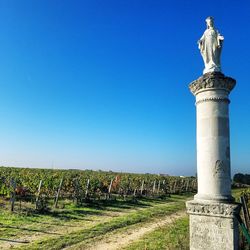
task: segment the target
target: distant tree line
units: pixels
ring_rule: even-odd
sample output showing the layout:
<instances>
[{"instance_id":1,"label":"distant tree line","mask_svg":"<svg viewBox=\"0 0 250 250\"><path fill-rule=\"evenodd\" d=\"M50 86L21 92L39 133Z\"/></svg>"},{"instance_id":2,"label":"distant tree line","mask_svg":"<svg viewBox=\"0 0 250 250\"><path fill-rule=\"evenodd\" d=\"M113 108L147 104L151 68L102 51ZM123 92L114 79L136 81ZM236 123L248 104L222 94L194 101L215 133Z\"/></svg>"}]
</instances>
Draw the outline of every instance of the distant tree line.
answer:
<instances>
[{"instance_id":1,"label":"distant tree line","mask_svg":"<svg viewBox=\"0 0 250 250\"><path fill-rule=\"evenodd\" d=\"M233 180L233 181L237 183L250 185L250 174L246 174L238 173L234 175Z\"/></svg>"}]
</instances>

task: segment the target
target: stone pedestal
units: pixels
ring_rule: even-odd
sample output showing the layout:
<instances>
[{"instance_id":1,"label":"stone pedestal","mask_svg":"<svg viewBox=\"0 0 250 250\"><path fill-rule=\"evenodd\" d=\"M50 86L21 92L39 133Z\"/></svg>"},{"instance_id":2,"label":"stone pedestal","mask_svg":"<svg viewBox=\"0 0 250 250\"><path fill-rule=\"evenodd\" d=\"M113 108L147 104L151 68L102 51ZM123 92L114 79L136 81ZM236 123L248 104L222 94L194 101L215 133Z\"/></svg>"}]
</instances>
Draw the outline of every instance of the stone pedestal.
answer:
<instances>
[{"instance_id":1,"label":"stone pedestal","mask_svg":"<svg viewBox=\"0 0 250 250\"><path fill-rule=\"evenodd\" d=\"M231 193L230 147L229 124L229 114L228 107L230 102L228 98L230 92L234 87L236 83L234 79L224 76L222 73L216 72L205 74L201 77L190 84L189 88L196 98L197 122L197 165L198 193L194 196L194 200L187 203L187 211L190 215L190 249L194 250L203 249L221 249L238 249L238 225L235 216L239 211L239 205L235 203Z\"/></svg>"},{"instance_id":2,"label":"stone pedestal","mask_svg":"<svg viewBox=\"0 0 250 250\"><path fill-rule=\"evenodd\" d=\"M239 204L230 203L232 204L222 203L218 203L209 201L194 201L187 202L187 211L189 215L190 221L190 250L233 250L238 249L239 238L238 223L235 217L239 212L240 208Z\"/></svg>"}]
</instances>

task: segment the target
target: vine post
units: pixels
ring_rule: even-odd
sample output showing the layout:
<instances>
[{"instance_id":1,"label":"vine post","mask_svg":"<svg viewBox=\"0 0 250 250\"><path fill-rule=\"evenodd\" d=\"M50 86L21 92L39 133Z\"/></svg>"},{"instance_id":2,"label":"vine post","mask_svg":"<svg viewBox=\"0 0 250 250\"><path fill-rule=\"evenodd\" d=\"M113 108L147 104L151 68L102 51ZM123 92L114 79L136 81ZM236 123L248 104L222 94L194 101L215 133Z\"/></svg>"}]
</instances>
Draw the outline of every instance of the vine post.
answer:
<instances>
[{"instance_id":1,"label":"vine post","mask_svg":"<svg viewBox=\"0 0 250 250\"><path fill-rule=\"evenodd\" d=\"M54 208L57 208L58 202L59 197L62 185L63 181L63 178L62 178L59 185L56 195L55 203L54 204Z\"/></svg>"},{"instance_id":2,"label":"vine post","mask_svg":"<svg viewBox=\"0 0 250 250\"><path fill-rule=\"evenodd\" d=\"M40 180L37 193L36 200L36 209L40 208L39 207L39 201L40 195L42 184L42 182L44 181Z\"/></svg>"},{"instance_id":3,"label":"vine post","mask_svg":"<svg viewBox=\"0 0 250 250\"><path fill-rule=\"evenodd\" d=\"M144 178L142 181L140 193L141 193L141 196L143 194L144 184Z\"/></svg>"},{"instance_id":4,"label":"vine post","mask_svg":"<svg viewBox=\"0 0 250 250\"><path fill-rule=\"evenodd\" d=\"M10 183L11 185L11 196L10 200L11 204L11 209L10 209L12 213L14 210L14 208L16 196L16 190L15 192L16 188L16 183L14 179L11 179Z\"/></svg>"},{"instance_id":5,"label":"vine post","mask_svg":"<svg viewBox=\"0 0 250 250\"><path fill-rule=\"evenodd\" d=\"M88 198L88 194L90 183L90 179L88 178L86 187L85 198L86 200Z\"/></svg>"}]
</instances>

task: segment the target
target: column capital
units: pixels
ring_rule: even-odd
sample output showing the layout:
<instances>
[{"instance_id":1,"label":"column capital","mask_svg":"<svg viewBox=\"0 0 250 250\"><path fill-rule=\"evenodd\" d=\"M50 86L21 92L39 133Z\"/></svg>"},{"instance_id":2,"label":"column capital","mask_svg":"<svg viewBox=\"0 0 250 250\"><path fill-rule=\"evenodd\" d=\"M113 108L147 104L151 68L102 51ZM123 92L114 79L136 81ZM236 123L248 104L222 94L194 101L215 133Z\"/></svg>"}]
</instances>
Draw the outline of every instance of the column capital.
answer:
<instances>
[{"instance_id":1,"label":"column capital","mask_svg":"<svg viewBox=\"0 0 250 250\"><path fill-rule=\"evenodd\" d=\"M230 77L227 77L223 74L219 72L210 72L212 73L207 73L203 75L196 80L190 83L189 86L190 91L195 95L203 91L219 89L227 91L229 93L234 88L236 84L236 80Z\"/></svg>"}]
</instances>

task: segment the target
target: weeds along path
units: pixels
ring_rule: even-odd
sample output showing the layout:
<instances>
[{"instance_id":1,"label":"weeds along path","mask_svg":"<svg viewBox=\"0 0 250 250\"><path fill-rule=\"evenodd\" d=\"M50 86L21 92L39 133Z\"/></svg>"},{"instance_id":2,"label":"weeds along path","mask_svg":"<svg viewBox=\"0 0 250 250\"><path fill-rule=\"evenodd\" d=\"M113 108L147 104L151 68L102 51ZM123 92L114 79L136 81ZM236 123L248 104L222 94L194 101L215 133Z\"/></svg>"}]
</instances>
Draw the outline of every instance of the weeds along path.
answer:
<instances>
[{"instance_id":1,"label":"weeds along path","mask_svg":"<svg viewBox=\"0 0 250 250\"><path fill-rule=\"evenodd\" d=\"M31 215L26 217L21 215L20 219L18 214L10 214L8 211L2 214L0 213L0 249L25 249L31 247L35 241L40 243L39 249L44 249L42 243L47 241L47 240L70 234L82 230L89 230L98 224L108 222L112 219L118 217L123 216L138 210L141 208L135 204L127 204L125 201L125 204L121 206L116 206L116 204L112 204L104 207L82 208L73 208L59 209L51 215L46 214L37 216L37 214ZM4 234L1 232L7 232Z\"/></svg>"},{"instance_id":2,"label":"weeds along path","mask_svg":"<svg viewBox=\"0 0 250 250\"><path fill-rule=\"evenodd\" d=\"M182 209L186 206L185 205L183 198L181 200L175 201L172 199L167 202L159 201L155 201L155 203L127 214L114 218L113 218L106 222L98 224L88 229L80 230L76 232L41 242L40 244L32 244L34 245L25 249L36 249L40 246L42 246L42 249L64 249L72 245L72 247L78 243L82 242L81 247L77 245L75 249L85 249L90 244L100 241L99 237L104 237L108 234L113 232L117 232L120 230L125 230L131 226L135 226L140 225L140 226L144 223L152 221L163 217L169 215L173 214Z\"/></svg>"},{"instance_id":3,"label":"weeds along path","mask_svg":"<svg viewBox=\"0 0 250 250\"><path fill-rule=\"evenodd\" d=\"M75 249L84 250L119 250L138 240L144 236L144 235L154 231L155 230L160 228L174 223L177 219L185 216L187 212L183 211L179 211L171 215L166 216L160 219L157 219L152 222L142 223L138 225L129 227L124 230L118 230L110 234L108 234L104 237L97 239L96 238L94 243L92 242L91 246L88 244L78 244L72 247L68 247L67 250L77 250Z\"/></svg>"},{"instance_id":4,"label":"weeds along path","mask_svg":"<svg viewBox=\"0 0 250 250\"><path fill-rule=\"evenodd\" d=\"M139 238L146 233L166 223L170 223L177 216L181 216L182 212L180 213L185 207L185 202L189 196L182 196L174 195L170 198L168 197L161 199L141 199L137 201L113 201L103 204L96 204L89 207L78 207L70 206L63 209L52 212L52 214L42 215L35 214L21 217L17 214L8 215L7 211L0 219L1 229L0 245L0 249L21 249L30 250L43 249L47 250L74 249L84 249L89 248L96 244L94 249L104 249L102 244L106 243L105 238L109 239L113 243L106 247L117 244L115 242L119 239L118 244L122 238L124 245Z\"/></svg>"}]
</instances>

